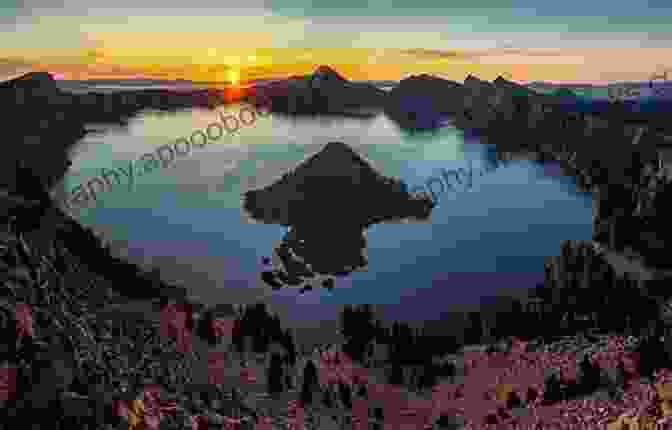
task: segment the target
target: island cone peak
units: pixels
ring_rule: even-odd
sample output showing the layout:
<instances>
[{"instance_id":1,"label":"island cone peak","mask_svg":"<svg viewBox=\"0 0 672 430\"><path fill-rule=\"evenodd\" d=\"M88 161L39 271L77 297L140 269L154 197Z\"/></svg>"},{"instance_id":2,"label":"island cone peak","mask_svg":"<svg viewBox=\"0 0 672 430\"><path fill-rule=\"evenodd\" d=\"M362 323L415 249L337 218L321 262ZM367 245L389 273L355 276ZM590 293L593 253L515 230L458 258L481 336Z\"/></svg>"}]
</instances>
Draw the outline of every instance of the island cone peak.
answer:
<instances>
[{"instance_id":1,"label":"island cone peak","mask_svg":"<svg viewBox=\"0 0 672 430\"><path fill-rule=\"evenodd\" d=\"M262 273L262 280L276 289L284 285L297 286L320 275L343 276L367 265L365 254L366 242L362 232L371 225L385 221L399 221L412 218L426 220L434 207L431 200L411 195L402 181L386 177L379 173L354 150L343 142L328 142L321 151L305 160L294 169L272 184L261 189L248 191L244 194L243 210L252 218L265 223L285 225L291 227L276 252L282 261L282 266L276 270Z\"/></svg>"},{"instance_id":2,"label":"island cone peak","mask_svg":"<svg viewBox=\"0 0 672 430\"><path fill-rule=\"evenodd\" d=\"M295 173L303 173L314 172L323 177L327 172L329 175L348 176L350 170L355 169L365 168L372 173L376 173L370 164L366 161L354 150L343 142L333 141L326 144L322 150L309 158L296 169Z\"/></svg>"},{"instance_id":3,"label":"island cone peak","mask_svg":"<svg viewBox=\"0 0 672 430\"><path fill-rule=\"evenodd\" d=\"M343 203L339 197L356 196L371 198L367 194L373 187L377 187L386 182L386 178L381 175L365 160L354 150L344 143L334 141L327 144L317 153L307 158L291 171L285 174L276 182L263 189L246 193L248 204L259 200L261 196L267 195L275 202L274 206L278 204L285 206L282 212L288 215L288 206L300 205L304 208L294 214L321 212L327 208L340 207ZM283 216L281 224L292 224L289 219ZM285 196L285 202L280 203L279 196ZM293 222L298 221L294 215ZM274 217L274 221L280 221Z\"/></svg>"}]
</instances>

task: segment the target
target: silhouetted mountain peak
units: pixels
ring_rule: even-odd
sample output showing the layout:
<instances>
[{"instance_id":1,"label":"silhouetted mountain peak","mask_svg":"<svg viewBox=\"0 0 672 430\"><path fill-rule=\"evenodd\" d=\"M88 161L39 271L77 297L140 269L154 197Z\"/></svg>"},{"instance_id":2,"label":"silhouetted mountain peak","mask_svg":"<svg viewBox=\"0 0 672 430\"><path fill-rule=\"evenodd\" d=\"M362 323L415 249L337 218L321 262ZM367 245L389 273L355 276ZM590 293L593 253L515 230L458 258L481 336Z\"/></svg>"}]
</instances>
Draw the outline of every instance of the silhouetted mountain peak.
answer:
<instances>
[{"instance_id":1,"label":"silhouetted mountain peak","mask_svg":"<svg viewBox=\"0 0 672 430\"><path fill-rule=\"evenodd\" d=\"M356 170L363 168L373 173L373 169L358 153L345 143L336 141L328 142L322 150L307 159L294 170L293 175L297 175L302 176L306 175L323 177L328 176L352 177Z\"/></svg>"},{"instance_id":2,"label":"silhouetted mountain peak","mask_svg":"<svg viewBox=\"0 0 672 430\"><path fill-rule=\"evenodd\" d=\"M403 84L416 83L424 83L428 82L437 83L448 83L454 86L460 86L460 84L456 82L439 77L428 74L421 74L419 75L412 75L404 79L399 82L399 87Z\"/></svg>"},{"instance_id":3,"label":"silhouetted mountain peak","mask_svg":"<svg viewBox=\"0 0 672 430\"><path fill-rule=\"evenodd\" d=\"M21 87L28 88L57 89L56 82L51 74L47 72L31 72L17 78L1 83L5 87L17 88Z\"/></svg>"},{"instance_id":4,"label":"silhouetted mountain peak","mask_svg":"<svg viewBox=\"0 0 672 430\"><path fill-rule=\"evenodd\" d=\"M30 72L13 80L19 82L30 81L35 82L56 83L53 77L50 73L46 72Z\"/></svg>"},{"instance_id":5,"label":"silhouetted mountain peak","mask_svg":"<svg viewBox=\"0 0 672 430\"><path fill-rule=\"evenodd\" d=\"M514 83L504 78L500 75L492 82L495 84L501 85L503 84L507 85L510 84L514 84Z\"/></svg>"},{"instance_id":6,"label":"silhouetted mountain peak","mask_svg":"<svg viewBox=\"0 0 672 430\"><path fill-rule=\"evenodd\" d=\"M313 77L322 80L333 80L343 82L347 81L347 80L330 67L325 65L322 65L317 68L313 74Z\"/></svg>"},{"instance_id":7,"label":"silhouetted mountain peak","mask_svg":"<svg viewBox=\"0 0 672 430\"><path fill-rule=\"evenodd\" d=\"M512 95L529 96L534 94L534 92L528 88L515 82L512 82L500 76L492 82L497 87L504 90L509 91Z\"/></svg>"}]
</instances>

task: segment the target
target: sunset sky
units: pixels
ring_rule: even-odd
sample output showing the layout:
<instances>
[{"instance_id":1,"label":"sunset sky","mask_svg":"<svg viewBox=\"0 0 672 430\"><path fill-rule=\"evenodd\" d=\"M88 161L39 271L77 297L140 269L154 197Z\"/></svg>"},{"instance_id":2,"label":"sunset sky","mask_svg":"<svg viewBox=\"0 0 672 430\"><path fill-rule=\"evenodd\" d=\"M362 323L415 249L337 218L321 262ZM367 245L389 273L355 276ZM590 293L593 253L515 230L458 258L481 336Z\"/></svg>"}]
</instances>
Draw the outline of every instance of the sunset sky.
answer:
<instances>
[{"instance_id":1,"label":"sunset sky","mask_svg":"<svg viewBox=\"0 0 672 430\"><path fill-rule=\"evenodd\" d=\"M672 73L672 0L605 1L489 0L338 0L187 0L117 0L109 3L102 0L28 0L20 2L0 1L0 79L8 79L32 70L46 70L63 79L161 78L203 81L242 81L307 73L326 63L350 79L398 80L412 74L429 73L460 81L469 73L489 80L501 75L515 80L595 83L628 80L645 80L667 68Z\"/></svg>"}]
</instances>

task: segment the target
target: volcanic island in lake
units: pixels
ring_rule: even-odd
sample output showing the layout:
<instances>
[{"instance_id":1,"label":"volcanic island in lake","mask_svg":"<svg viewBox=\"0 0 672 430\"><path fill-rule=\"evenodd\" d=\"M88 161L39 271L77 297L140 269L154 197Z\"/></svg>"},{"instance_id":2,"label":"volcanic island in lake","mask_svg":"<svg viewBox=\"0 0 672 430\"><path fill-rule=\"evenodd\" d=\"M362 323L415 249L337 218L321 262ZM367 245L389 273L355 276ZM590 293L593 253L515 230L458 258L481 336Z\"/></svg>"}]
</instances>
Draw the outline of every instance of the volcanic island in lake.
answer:
<instances>
[{"instance_id":1,"label":"volcanic island in lake","mask_svg":"<svg viewBox=\"0 0 672 430\"><path fill-rule=\"evenodd\" d=\"M424 195L418 196L408 192L406 184L398 179L388 178L379 173L353 149L341 142L329 142L321 151L303 161L292 171L283 175L279 180L263 188L246 192L243 197L243 211L254 220L269 224L281 224L290 228L275 251L281 263L271 270L262 272L261 279L275 290L287 286L301 287L301 293L312 289L311 281L322 278L322 286L329 289L333 288L333 280L330 276L344 276L367 267L365 229L374 224L382 222L400 222L404 220L427 220L434 206L430 198Z\"/></svg>"}]
</instances>

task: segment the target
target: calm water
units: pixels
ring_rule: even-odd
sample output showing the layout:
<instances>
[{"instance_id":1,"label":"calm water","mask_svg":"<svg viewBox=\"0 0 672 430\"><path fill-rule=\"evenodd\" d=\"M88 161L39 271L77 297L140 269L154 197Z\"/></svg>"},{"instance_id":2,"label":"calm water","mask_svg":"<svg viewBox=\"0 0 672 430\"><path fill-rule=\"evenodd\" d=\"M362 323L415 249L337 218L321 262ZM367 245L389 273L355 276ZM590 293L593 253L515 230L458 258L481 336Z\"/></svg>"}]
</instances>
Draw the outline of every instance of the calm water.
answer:
<instances>
[{"instance_id":1,"label":"calm water","mask_svg":"<svg viewBox=\"0 0 672 430\"><path fill-rule=\"evenodd\" d=\"M577 192L573 178L561 176L555 167L524 160L516 161L481 176L477 174L493 159L491 148L449 126L434 132L409 134L400 130L383 115L370 120L321 118L310 120L294 120L277 116L260 119L252 125L177 160L172 167L157 169L135 180L132 191L126 182L98 195L97 206L71 209L73 216L111 240L117 253L143 265L159 267L167 280L187 285L195 295L209 302L266 300L274 310L301 325L335 317L339 306L346 303L377 303L388 317L415 320L438 317L452 305L475 303L492 294L529 288L542 281L544 256L557 255L561 239L590 239L592 206L590 195ZM400 177L412 187L445 169L471 168L475 171L472 189L458 186L457 192L442 193L428 223L377 224L367 231L369 269L337 280L333 293L320 288L301 296L291 287L275 292L260 282L261 257L270 256L273 248L282 238L286 228L247 221L240 208L243 191L266 185L332 140L340 140L352 146L384 175ZM132 120L128 128L111 128L83 139L72 151L72 169L61 185L68 191L100 174L102 168L128 167L129 161L217 121L219 111L237 112L241 106L229 106L216 111L198 110L167 114L147 112Z\"/></svg>"}]
</instances>

